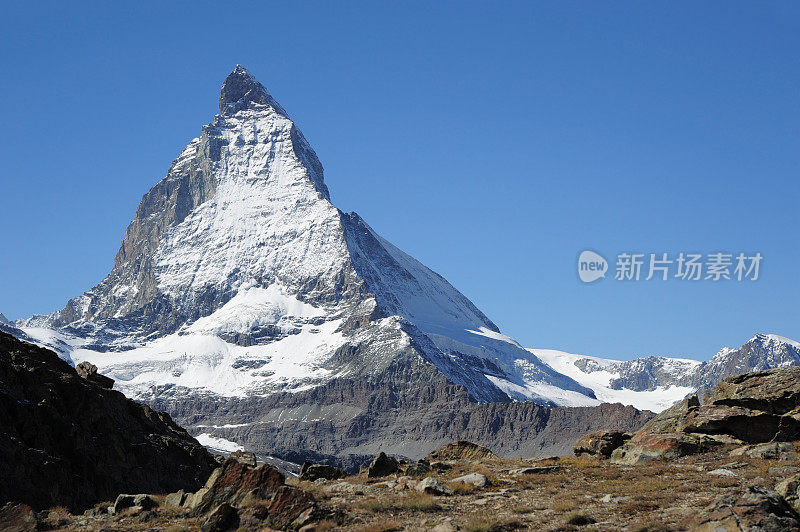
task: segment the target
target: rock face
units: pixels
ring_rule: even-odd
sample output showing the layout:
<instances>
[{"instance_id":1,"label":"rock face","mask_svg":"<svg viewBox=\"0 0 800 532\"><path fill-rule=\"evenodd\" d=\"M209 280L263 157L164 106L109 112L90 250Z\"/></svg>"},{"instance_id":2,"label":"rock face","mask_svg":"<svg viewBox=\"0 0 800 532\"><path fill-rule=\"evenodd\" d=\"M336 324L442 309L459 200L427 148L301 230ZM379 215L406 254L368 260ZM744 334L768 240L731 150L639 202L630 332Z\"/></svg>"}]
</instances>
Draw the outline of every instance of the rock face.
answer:
<instances>
[{"instance_id":1,"label":"rock face","mask_svg":"<svg viewBox=\"0 0 800 532\"><path fill-rule=\"evenodd\" d=\"M707 510L694 530L712 532L734 532L755 530L774 531L795 531L800 530L800 515L778 494L756 487L750 487L722 497Z\"/></svg>"},{"instance_id":2,"label":"rock face","mask_svg":"<svg viewBox=\"0 0 800 532\"><path fill-rule=\"evenodd\" d=\"M489 448L502 457L565 455L572 454L572 443L586 432L608 429L634 432L654 415L617 404L604 404L597 407L549 408L531 403L476 403L462 388L421 384L398 387L382 386L338 380L313 390L264 398L209 403L184 401L180 404L162 400L153 402L159 408L169 408L175 418L192 424L225 425L229 428L202 429L217 436L233 441L262 455L272 454L272 449L312 449L327 455L375 455L381 451L414 459L421 458L440 446L464 439ZM317 458L302 453L295 460L300 463L306 460L317 462ZM327 462L355 473L347 464L336 462ZM293 460L292 456L280 454L283 459Z\"/></svg>"},{"instance_id":3,"label":"rock face","mask_svg":"<svg viewBox=\"0 0 800 532\"><path fill-rule=\"evenodd\" d=\"M702 452L723 443L750 444L772 443L760 446L742 448L742 453L750 453L762 448L766 452L780 453L780 446L777 442L788 442L800 439L800 367L790 366L728 378L707 394L706 403L701 405L697 396L690 397L663 412L650 421L625 444L613 452L612 459L621 463L635 463L659 457L669 458Z\"/></svg>"},{"instance_id":4,"label":"rock face","mask_svg":"<svg viewBox=\"0 0 800 532\"><path fill-rule=\"evenodd\" d=\"M12 501L24 503L38 509L61 505L80 511L100 501L115 499L119 493L166 493L180 489L197 489L214 468L214 460L202 446L165 414L125 398L121 393L105 387L95 379L83 378L69 365L52 352L21 341L0 331L0 502Z\"/></svg>"}]
</instances>

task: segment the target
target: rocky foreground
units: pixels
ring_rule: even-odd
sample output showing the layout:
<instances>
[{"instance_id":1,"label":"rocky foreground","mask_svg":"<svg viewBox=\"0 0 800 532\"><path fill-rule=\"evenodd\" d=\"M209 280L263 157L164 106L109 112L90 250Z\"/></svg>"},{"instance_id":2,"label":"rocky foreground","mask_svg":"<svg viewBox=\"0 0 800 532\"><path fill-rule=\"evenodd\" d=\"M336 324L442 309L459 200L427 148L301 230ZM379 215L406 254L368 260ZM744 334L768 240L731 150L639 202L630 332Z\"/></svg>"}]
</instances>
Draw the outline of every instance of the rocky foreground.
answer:
<instances>
[{"instance_id":1,"label":"rocky foreground","mask_svg":"<svg viewBox=\"0 0 800 532\"><path fill-rule=\"evenodd\" d=\"M575 443L575 457L511 460L499 458L487 448L464 441L448 444L416 462L396 459L381 453L355 476L329 465L305 464L298 478L287 478L270 464L258 465L253 453L235 453L211 474L204 487L191 493L180 491L166 495L126 494L99 504L77 516L60 507L36 513L25 505L7 505L0 513L0 528L33 529L195 530L210 531L235 530L458 530L476 531L501 530L800 530L800 443L797 436L800 401L800 367L748 374L723 381L702 404L692 397L658 416L635 434L607 430L587 435Z\"/></svg>"}]
</instances>

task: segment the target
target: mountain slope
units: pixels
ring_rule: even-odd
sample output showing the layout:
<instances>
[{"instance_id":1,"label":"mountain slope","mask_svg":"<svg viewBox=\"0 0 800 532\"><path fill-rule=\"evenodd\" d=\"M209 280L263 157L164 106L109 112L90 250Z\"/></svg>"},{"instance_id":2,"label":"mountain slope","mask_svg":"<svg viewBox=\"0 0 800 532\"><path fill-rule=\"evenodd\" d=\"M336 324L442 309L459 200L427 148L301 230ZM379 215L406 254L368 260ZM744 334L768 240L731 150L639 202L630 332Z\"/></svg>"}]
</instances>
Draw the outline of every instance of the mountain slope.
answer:
<instances>
[{"instance_id":1,"label":"mountain slope","mask_svg":"<svg viewBox=\"0 0 800 532\"><path fill-rule=\"evenodd\" d=\"M548 366L507 337L464 296L441 277L376 234L356 213L342 213L331 202L318 157L286 112L248 71L239 65L224 81L219 98L219 113L179 155L164 178L145 194L126 233L110 274L97 286L68 302L60 312L15 323L27 336L52 347L76 363L87 359L117 381L119 388L133 398L248 397L306 390L340 377L403 385L422 380L464 386L475 401L533 400L542 404L599 405L591 390Z\"/></svg>"},{"instance_id":2,"label":"mountain slope","mask_svg":"<svg viewBox=\"0 0 800 532\"><path fill-rule=\"evenodd\" d=\"M0 506L8 501L24 502L38 509L61 505L80 511L98 502L112 500L120 493L166 493L180 489L195 490L203 484L217 463L203 447L165 414L125 398L122 394L82 377L54 353L0 332Z\"/></svg>"}]
</instances>

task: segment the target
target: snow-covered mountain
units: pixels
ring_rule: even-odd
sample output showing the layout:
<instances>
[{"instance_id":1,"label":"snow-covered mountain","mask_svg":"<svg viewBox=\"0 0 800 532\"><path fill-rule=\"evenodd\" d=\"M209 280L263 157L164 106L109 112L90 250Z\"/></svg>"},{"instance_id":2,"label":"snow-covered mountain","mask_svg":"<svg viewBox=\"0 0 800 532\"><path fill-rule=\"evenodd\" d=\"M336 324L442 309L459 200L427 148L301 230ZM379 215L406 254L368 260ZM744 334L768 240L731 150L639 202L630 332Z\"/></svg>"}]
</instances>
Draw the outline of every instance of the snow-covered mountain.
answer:
<instances>
[{"instance_id":1,"label":"snow-covered mountain","mask_svg":"<svg viewBox=\"0 0 800 532\"><path fill-rule=\"evenodd\" d=\"M728 377L753 371L757 371L789 365L800 365L800 343L777 335L757 334L739 348L723 348L708 361L702 362L694 360L659 356L644 357L630 361L622 361L572 354L554 350L528 349L531 353L557 371L570 377L581 384L593 390L598 400L605 402L617 402L656 412L663 410L690 394L698 393L702 396L704 392Z\"/></svg>"},{"instance_id":2,"label":"snow-covered mountain","mask_svg":"<svg viewBox=\"0 0 800 532\"><path fill-rule=\"evenodd\" d=\"M219 114L183 149L163 179L144 195L107 277L97 286L68 302L62 311L14 323L23 333L75 363L88 360L113 379L128 396L141 399L201 397L259 397L311 389L337 378L399 383L421 380L463 386L478 401L530 400L544 404L599 405L591 389L547 365L504 334L463 295L440 276L381 237L356 214L341 212L332 204L318 157L287 113L246 69L238 65L224 82L219 99Z\"/></svg>"}]
</instances>

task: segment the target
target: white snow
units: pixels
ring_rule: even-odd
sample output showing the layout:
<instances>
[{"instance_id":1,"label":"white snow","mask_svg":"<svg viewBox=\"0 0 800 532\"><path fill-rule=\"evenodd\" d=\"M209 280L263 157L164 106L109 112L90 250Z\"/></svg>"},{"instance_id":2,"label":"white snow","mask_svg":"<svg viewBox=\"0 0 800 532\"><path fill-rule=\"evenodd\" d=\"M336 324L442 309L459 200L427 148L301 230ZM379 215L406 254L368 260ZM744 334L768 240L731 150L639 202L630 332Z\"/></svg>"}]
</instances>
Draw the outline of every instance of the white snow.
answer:
<instances>
[{"instance_id":1,"label":"white snow","mask_svg":"<svg viewBox=\"0 0 800 532\"><path fill-rule=\"evenodd\" d=\"M616 360L573 354L560 351L543 349L529 349L529 351L557 371L571 377L583 385L593 390L598 400L602 402L619 403L657 412L664 410L690 393L694 391L692 387L670 386L662 386L650 391L637 391L626 389L616 390L609 386L611 380L621 375L608 371L609 367L620 362ZM670 358L665 360L673 363L670 371L691 371L699 365L698 361L687 359ZM598 370L589 372L583 371L574 363L584 358L595 363Z\"/></svg>"},{"instance_id":2,"label":"white snow","mask_svg":"<svg viewBox=\"0 0 800 532\"><path fill-rule=\"evenodd\" d=\"M208 433L202 433L196 437L197 441L202 445L212 450L228 453L243 450L245 448L232 441L219 437L214 436Z\"/></svg>"}]
</instances>

